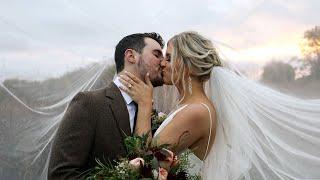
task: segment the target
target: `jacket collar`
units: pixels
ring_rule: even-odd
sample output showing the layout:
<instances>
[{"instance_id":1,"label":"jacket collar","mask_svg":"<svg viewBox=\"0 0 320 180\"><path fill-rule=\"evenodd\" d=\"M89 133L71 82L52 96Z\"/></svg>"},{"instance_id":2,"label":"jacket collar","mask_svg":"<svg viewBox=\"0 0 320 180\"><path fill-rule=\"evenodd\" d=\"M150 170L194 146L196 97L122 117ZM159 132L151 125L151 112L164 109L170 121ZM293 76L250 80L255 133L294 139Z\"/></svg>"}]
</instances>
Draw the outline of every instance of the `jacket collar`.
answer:
<instances>
[{"instance_id":1,"label":"jacket collar","mask_svg":"<svg viewBox=\"0 0 320 180\"><path fill-rule=\"evenodd\" d=\"M120 91L116 85L113 82L109 84L109 85L106 89L106 97L110 99L110 106L113 113L114 118L117 123L122 135L123 135L123 138L125 138L125 136L129 136L131 135L131 131L129 119L129 114L127 108L126 103Z\"/></svg>"}]
</instances>

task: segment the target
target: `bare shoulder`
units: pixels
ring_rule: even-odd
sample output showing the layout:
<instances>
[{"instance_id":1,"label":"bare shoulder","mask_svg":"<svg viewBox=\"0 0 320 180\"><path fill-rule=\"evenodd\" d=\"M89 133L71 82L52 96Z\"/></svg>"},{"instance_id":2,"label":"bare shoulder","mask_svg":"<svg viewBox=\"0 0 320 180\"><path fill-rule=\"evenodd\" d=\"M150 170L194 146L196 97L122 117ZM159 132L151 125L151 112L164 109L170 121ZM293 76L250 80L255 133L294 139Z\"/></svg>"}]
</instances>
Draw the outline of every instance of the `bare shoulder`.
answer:
<instances>
[{"instance_id":1,"label":"bare shoulder","mask_svg":"<svg viewBox=\"0 0 320 180\"><path fill-rule=\"evenodd\" d=\"M182 109L175 115L170 123L166 125L164 129L159 133L157 140L157 144L167 144L176 145L172 147L175 152L180 152L185 149L190 147L203 138L207 137L210 120L209 122L210 115L208 109L200 103L191 103Z\"/></svg>"},{"instance_id":2,"label":"bare shoulder","mask_svg":"<svg viewBox=\"0 0 320 180\"><path fill-rule=\"evenodd\" d=\"M207 105L207 107L200 103L192 103L194 104L189 104L183 109L178 113L176 115L174 119L180 120L178 119L180 119L185 123L187 123L192 126L198 127L200 126L207 127L209 121L210 115L208 109L209 108L210 109L211 117L214 121L215 115L215 111L213 106L211 105Z\"/></svg>"}]
</instances>

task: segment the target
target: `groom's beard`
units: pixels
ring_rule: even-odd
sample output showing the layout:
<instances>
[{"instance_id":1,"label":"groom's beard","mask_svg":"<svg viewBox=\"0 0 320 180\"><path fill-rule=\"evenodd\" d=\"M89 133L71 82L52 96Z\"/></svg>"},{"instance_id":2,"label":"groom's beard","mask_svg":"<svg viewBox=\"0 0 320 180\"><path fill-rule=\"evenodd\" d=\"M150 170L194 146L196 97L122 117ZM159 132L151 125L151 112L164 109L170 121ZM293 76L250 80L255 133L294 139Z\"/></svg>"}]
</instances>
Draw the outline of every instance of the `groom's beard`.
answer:
<instances>
[{"instance_id":1,"label":"groom's beard","mask_svg":"<svg viewBox=\"0 0 320 180\"><path fill-rule=\"evenodd\" d=\"M154 87L161 86L164 84L163 78L162 76L161 69L160 70L159 68L159 72L149 72L149 70L150 69L143 59L141 58L140 57L138 64L138 71L140 75L140 76L145 83L145 77L148 72L150 73L149 74L150 80L152 84ZM160 66L159 64L160 69L161 68Z\"/></svg>"},{"instance_id":2,"label":"groom's beard","mask_svg":"<svg viewBox=\"0 0 320 180\"><path fill-rule=\"evenodd\" d=\"M152 80L151 81L151 82L154 88L155 87L162 86L164 83L162 75L162 73L158 73L158 75Z\"/></svg>"}]
</instances>

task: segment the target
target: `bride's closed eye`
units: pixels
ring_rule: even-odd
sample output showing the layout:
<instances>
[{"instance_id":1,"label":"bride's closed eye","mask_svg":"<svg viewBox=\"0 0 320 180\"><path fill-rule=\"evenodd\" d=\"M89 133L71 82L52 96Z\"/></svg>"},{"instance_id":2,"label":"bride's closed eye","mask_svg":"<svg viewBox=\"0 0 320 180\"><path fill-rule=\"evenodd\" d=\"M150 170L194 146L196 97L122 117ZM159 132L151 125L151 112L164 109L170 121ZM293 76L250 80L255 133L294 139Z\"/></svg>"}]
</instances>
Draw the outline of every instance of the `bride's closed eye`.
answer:
<instances>
[{"instance_id":1,"label":"bride's closed eye","mask_svg":"<svg viewBox=\"0 0 320 180\"><path fill-rule=\"evenodd\" d=\"M165 59L167 62L171 62L171 59L169 54L167 54L165 58Z\"/></svg>"}]
</instances>

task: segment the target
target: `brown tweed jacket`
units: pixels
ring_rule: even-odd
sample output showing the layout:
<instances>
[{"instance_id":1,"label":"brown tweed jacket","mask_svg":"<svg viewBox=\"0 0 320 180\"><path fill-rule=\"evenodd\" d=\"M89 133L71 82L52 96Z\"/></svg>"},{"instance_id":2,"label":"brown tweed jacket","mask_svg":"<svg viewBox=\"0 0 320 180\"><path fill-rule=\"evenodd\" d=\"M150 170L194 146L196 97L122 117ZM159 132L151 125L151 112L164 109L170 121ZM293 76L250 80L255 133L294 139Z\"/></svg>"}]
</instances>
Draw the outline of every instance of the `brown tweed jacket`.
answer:
<instances>
[{"instance_id":1,"label":"brown tweed jacket","mask_svg":"<svg viewBox=\"0 0 320 180\"><path fill-rule=\"evenodd\" d=\"M85 172L96 165L96 158L105 163L117 158L126 154L126 151L123 140L126 135L131 135L129 120L129 116L125 102L119 90L113 82L107 88L90 92L81 92L76 95L71 102L62 120L57 132L52 146L48 172L48 179L84 179L86 174Z\"/></svg>"}]
</instances>

